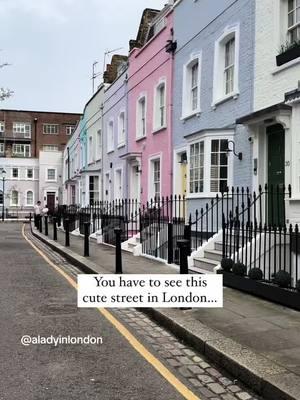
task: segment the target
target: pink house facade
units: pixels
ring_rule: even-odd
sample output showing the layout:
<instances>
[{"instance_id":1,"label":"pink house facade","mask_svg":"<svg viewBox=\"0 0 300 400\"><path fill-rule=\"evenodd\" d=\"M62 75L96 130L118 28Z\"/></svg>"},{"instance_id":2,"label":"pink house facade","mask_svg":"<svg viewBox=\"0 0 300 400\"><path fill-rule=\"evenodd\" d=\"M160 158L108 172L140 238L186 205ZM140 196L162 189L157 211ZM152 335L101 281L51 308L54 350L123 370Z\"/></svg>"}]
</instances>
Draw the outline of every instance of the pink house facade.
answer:
<instances>
[{"instance_id":1,"label":"pink house facade","mask_svg":"<svg viewBox=\"0 0 300 400\"><path fill-rule=\"evenodd\" d=\"M153 10L145 10L142 19L137 39L133 44L129 57L128 82L128 153L126 154L128 179L128 196L144 203L152 198L171 196L172 190L172 82L173 52L176 45L173 41L173 13L171 5L167 5L161 12ZM148 27L145 35L145 26Z\"/></svg>"}]
</instances>

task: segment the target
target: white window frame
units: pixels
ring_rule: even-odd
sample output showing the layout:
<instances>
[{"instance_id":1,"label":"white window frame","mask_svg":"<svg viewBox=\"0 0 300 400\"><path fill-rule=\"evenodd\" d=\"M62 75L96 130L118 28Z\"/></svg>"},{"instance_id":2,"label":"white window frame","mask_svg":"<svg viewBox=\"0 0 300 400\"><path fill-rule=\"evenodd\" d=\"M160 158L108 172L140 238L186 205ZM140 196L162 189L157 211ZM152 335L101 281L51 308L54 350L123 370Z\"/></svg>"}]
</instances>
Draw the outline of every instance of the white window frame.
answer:
<instances>
[{"instance_id":1,"label":"white window frame","mask_svg":"<svg viewBox=\"0 0 300 400\"><path fill-rule=\"evenodd\" d=\"M102 158L102 131L100 128L97 132L97 147L96 156L97 160L101 160Z\"/></svg>"},{"instance_id":2,"label":"white window frame","mask_svg":"<svg viewBox=\"0 0 300 400\"><path fill-rule=\"evenodd\" d=\"M34 191L30 189L26 191L25 196L25 205L29 207L32 206L34 206ZM29 204L28 201L28 193L31 192L32 194L32 204Z\"/></svg>"},{"instance_id":3,"label":"white window frame","mask_svg":"<svg viewBox=\"0 0 300 400\"><path fill-rule=\"evenodd\" d=\"M59 150L58 147L58 145L52 144L48 145L43 145L43 151L50 152L54 152Z\"/></svg>"},{"instance_id":4,"label":"white window frame","mask_svg":"<svg viewBox=\"0 0 300 400\"><path fill-rule=\"evenodd\" d=\"M10 206L12 207L16 207L20 206L20 194L18 190L12 189L14 190L11 190L10 202ZM18 196L17 199L18 200L17 203L13 203L13 192L16 192Z\"/></svg>"},{"instance_id":5,"label":"white window frame","mask_svg":"<svg viewBox=\"0 0 300 400\"><path fill-rule=\"evenodd\" d=\"M154 133L167 127L167 91L166 78L161 78L155 86L154 89L153 115L153 131ZM163 104L161 104L160 90L163 85L164 89L164 95ZM165 123L161 124L161 110L163 107L163 118L164 122Z\"/></svg>"},{"instance_id":6,"label":"white window frame","mask_svg":"<svg viewBox=\"0 0 300 400\"><path fill-rule=\"evenodd\" d=\"M93 135L90 135L88 141L88 164L95 162L95 154L94 139Z\"/></svg>"},{"instance_id":7,"label":"white window frame","mask_svg":"<svg viewBox=\"0 0 300 400\"><path fill-rule=\"evenodd\" d=\"M200 52L191 54L187 63L183 67L183 75L182 98L182 115L181 119L186 119L191 117L195 115L200 115L201 111L201 83L202 61L202 52ZM197 92L197 105L195 109L193 109L192 104L192 67L198 62L198 69Z\"/></svg>"},{"instance_id":8,"label":"white window frame","mask_svg":"<svg viewBox=\"0 0 300 400\"><path fill-rule=\"evenodd\" d=\"M47 167L46 170L46 174L45 178L46 182L57 182L57 168L53 167ZM55 172L55 178L53 179L49 179L48 176L48 171L50 170L54 170Z\"/></svg>"},{"instance_id":9,"label":"white window frame","mask_svg":"<svg viewBox=\"0 0 300 400\"><path fill-rule=\"evenodd\" d=\"M26 168L26 180L34 180L34 168L30 167ZM31 170L32 172L32 178L28 177L28 171Z\"/></svg>"},{"instance_id":10,"label":"white window frame","mask_svg":"<svg viewBox=\"0 0 300 400\"><path fill-rule=\"evenodd\" d=\"M74 125L67 125L66 128L66 135L71 136L74 132L76 128L76 126Z\"/></svg>"},{"instance_id":11,"label":"white window frame","mask_svg":"<svg viewBox=\"0 0 300 400\"><path fill-rule=\"evenodd\" d=\"M213 86L213 96L212 107L215 108L219 104L225 101L233 98L236 99L239 95L239 63L240 41L240 27L239 23L237 23L226 27L222 33L215 42L214 63ZM226 43L233 38L234 36L235 42L234 71L233 90L231 93L225 94L225 86L224 82L225 76L225 49Z\"/></svg>"},{"instance_id":12,"label":"white window frame","mask_svg":"<svg viewBox=\"0 0 300 400\"><path fill-rule=\"evenodd\" d=\"M107 153L110 153L114 151L114 120L112 119L110 119L107 124Z\"/></svg>"},{"instance_id":13,"label":"white window frame","mask_svg":"<svg viewBox=\"0 0 300 400\"><path fill-rule=\"evenodd\" d=\"M30 158L31 156L31 145L29 144L13 143L12 151L12 155L20 155L25 158ZM24 150L23 152L17 151L14 150L17 148L19 147L17 146L24 146ZM26 154L26 148L29 149L29 154L27 157Z\"/></svg>"},{"instance_id":14,"label":"white window frame","mask_svg":"<svg viewBox=\"0 0 300 400\"><path fill-rule=\"evenodd\" d=\"M211 192L211 144L212 140L234 140L234 131L230 130L226 131L220 131L205 133L198 136L188 141L187 155L188 159L187 178L187 198L197 198L216 197L217 194L221 196L221 193L215 192ZM190 156L191 158L190 149L190 145L203 141L204 141L204 167L203 192L193 193L190 192ZM227 186L230 187L233 185L233 157L232 153L229 153L228 158L228 169Z\"/></svg>"},{"instance_id":15,"label":"white window frame","mask_svg":"<svg viewBox=\"0 0 300 400\"><path fill-rule=\"evenodd\" d=\"M5 131L5 121L0 121L0 133L4 133Z\"/></svg>"},{"instance_id":16,"label":"white window frame","mask_svg":"<svg viewBox=\"0 0 300 400\"><path fill-rule=\"evenodd\" d=\"M24 134L24 138L31 138L31 123L23 122L13 122L13 134L19 133Z\"/></svg>"},{"instance_id":17,"label":"white window frame","mask_svg":"<svg viewBox=\"0 0 300 400\"><path fill-rule=\"evenodd\" d=\"M4 143L0 143L0 154L4 154L5 150L5 148Z\"/></svg>"},{"instance_id":18,"label":"white window frame","mask_svg":"<svg viewBox=\"0 0 300 400\"><path fill-rule=\"evenodd\" d=\"M154 162L159 160L160 164L160 197L162 197L162 153L156 153L158 154L154 154L149 158L148 167L148 198L149 202L152 198L154 200L155 195L154 180Z\"/></svg>"},{"instance_id":19,"label":"white window frame","mask_svg":"<svg viewBox=\"0 0 300 400\"><path fill-rule=\"evenodd\" d=\"M118 148L123 147L126 143L126 123L125 110L121 110L118 116Z\"/></svg>"},{"instance_id":20,"label":"white window frame","mask_svg":"<svg viewBox=\"0 0 300 400\"><path fill-rule=\"evenodd\" d=\"M294 2L293 10L289 11L288 9L288 5L289 1L287 0L287 29L288 39L290 43L293 43L295 41L291 39L292 33L292 32L296 30L297 39L295 40L300 40L300 18L299 16L299 21L297 21L297 11L298 9L300 13L300 2L298 6L297 4L297 0L293 0ZM289 14L290 14L293 13L294 20L292 25L289 25Z\"/></svg>"},{"instance_id":21,"label":"white window frame","mask_svg":"<svg viewBox=\"0 0 300 400\"><path fill-rule=\"evenodd\" d=\"M17 167L12 167L11 170L11 179L14 180L19 180L20 178L20 169ZM18 171L18 176L16 177L13 176L13 171L16 170Z\"/></svg>"},{"instance_id":22,"label":"white window frame","mask_svg":"<svg viewBox=\"0 0 300 400\"><path fill-rule=\"evenodd\" d=\"M144 139L147 135L147 96L145 92L138 97L136 104L136 140ZM141 104L143 100L145 105L144 107L145 111L144 120L143 124L142 123ZM144 133L143 130L143 126L144 124Z\"/></svg>"},{"instance_id":23,"label":"white window frame","mask_svg":"<svg viewBox=\"0 0 300 400\"><path fill-rule=\"evenodd\" d=\"M46 123L44 124L43 125L43 134L46 135L58 135L59 133L59 124ZM51 132L53 127L57 128L57 132ZM46 128L47 128L51 127L48 132L46 132Z\"/></svg>"}]
</instances>

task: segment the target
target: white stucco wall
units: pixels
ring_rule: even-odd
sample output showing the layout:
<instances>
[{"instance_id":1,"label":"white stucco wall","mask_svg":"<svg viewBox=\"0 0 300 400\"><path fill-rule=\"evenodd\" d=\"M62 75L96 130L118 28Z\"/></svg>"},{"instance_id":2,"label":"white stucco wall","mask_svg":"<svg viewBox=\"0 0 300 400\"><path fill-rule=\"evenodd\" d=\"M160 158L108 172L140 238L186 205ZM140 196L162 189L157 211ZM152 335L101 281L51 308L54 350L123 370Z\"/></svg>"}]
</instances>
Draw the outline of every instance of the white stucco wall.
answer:
<instances>
[{"instance_id":1,"label":"white stucco wall","mask_svg":"<svg viewBox=\"0 0 300 400\"><path fill-rule=\"evenodd\" d=\"M287 38L287 0L258 0L256 3L256 42L254 92L254 111L256 111L284 101L284 94L289 91L296 89L300 78L300 58L292 61L280 67L276 67L276 56L279 52L280 46L286 42Z\"/></svg>"},{"instance_id":2,"label":"white stucco wall","mask_svg":"<svg viewBox=\"0 0 300 400\"><path fill-rule=\"evenodd\" d=\"M39 184L40 182L39 191L39 198L43 205L45 205L47 200L46 196L47 192L56 192L56 204L62 203L62 185L63 163L63 153L59 151L55 152L54 151L48 152L40 151L39 166L40 164L39 173ZM56 181L48 181L47 176L47 168L54 168L56 171Z\"/></svg>"}]
</instances>

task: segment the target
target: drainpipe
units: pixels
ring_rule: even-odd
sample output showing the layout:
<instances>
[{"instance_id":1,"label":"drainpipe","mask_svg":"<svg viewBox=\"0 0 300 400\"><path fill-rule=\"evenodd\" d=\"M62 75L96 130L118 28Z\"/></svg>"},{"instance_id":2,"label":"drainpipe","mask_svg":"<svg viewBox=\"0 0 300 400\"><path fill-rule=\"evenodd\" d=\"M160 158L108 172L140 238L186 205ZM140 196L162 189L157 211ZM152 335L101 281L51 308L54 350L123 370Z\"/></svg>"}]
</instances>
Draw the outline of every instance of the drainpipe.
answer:
<instances>
[{"instance_id":1,"label":"drainpipe","mask_svg":"<svg viewBox=\"0 0 300 400\"><path fill-rule=\"evenodd\" d=\"M68 168L68 180L70 180L70 154L69 147L67 147L67 152L68 156L67 160Z\"/></svg>"},{"instance_id":2,"label":"drainpipe","mask_svg":"<svg viewBox=\"0 0 300 400\"><path fill-rule=\"evenodd\" d=\"M38 119L36 118L34 118L34 134L35 146L34 157L37 158L37 123Z\"/></svg>"},{"instance_id":3,"label":"drainpipe","mask_svg":"<svg viewBox=\"0 0 300 400\"><path fill-rule=\"evenodd\" d=\"M101 151L101 166L100 164L101 172L101 201L104 201L104 176L103 172L104 159L103 161L104 153L103 139L104 135L104 124L103 120L104 116L104 104L102 103L100 107L101 111Z\"/></svg>"}]
</instances>

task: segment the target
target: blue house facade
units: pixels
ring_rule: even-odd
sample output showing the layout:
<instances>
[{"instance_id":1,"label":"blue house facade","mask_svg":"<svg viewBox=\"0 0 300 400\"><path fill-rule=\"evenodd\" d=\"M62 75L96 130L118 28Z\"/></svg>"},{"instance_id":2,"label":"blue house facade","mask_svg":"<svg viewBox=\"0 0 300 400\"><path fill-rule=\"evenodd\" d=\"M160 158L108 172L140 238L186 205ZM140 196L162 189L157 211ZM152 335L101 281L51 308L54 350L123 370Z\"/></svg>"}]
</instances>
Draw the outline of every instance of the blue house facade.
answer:
<instances>
[{"instance_id":1,"label":"blue house facade","mask_svg":"<svg viewBox=\"0 0 300 400\"><path fill-rule=\"evenodd\" d=\"M255 2L244 0L223 0L212 2L208 0L194 1L183 0L176 3L174 11L174 29L177 46L175 57L173 104L173 192L187 197L190 211L201 208L206 202L214 198L228 187L237 186L251 186L253 173L251 140L246 126L236 124L236 119L252 112L253 106Z\"/></svg>"}]
</instances>

